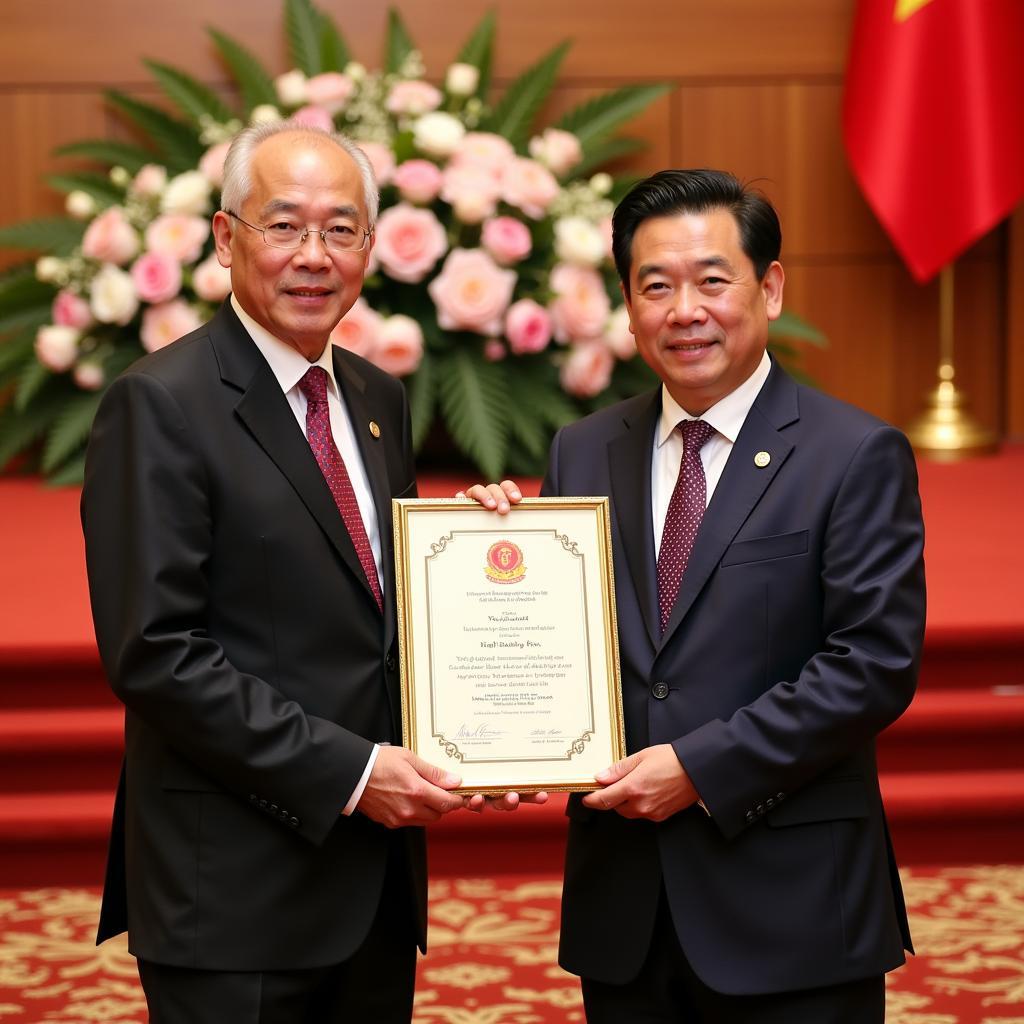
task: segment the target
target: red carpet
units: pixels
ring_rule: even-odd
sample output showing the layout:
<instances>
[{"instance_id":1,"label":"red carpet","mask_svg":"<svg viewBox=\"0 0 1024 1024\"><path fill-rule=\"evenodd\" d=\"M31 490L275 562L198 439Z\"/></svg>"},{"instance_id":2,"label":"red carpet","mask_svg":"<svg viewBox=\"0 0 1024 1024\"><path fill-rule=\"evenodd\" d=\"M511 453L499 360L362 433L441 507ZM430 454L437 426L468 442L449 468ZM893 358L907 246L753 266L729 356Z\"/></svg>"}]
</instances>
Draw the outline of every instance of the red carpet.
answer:
<instances>
[{"instance_id":1,"label":"red carpet","mask_svg":"<svg viewBox=\"0 0 1024 1024\"><path fill-rule=\"evenodd\" d=\"M420 961L414 1024L569 1024L583 1020L578 982L556 966L559 882L551 877L515 875L438 881L431 888L430 953ZM1024 1016L1024 867L976 867L908 870L904 878L919 955L889 977L887 1024L1021 1024ZM50 1023L143 1024L146 1016L133 961L121 938L96 949L93 940L98 901L93 889L47 889L0 892L0 1020L24 1024Z\"/></svg>"}]
</instances>

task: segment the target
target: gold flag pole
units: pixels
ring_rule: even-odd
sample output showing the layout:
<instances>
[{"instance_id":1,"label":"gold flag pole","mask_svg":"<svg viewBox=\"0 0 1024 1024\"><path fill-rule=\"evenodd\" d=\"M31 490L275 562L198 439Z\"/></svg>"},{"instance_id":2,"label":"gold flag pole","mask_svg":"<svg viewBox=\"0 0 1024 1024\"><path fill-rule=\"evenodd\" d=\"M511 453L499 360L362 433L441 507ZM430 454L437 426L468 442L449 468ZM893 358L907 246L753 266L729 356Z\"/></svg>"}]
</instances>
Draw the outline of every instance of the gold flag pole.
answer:
<instances>
[{"instance_id":1,"label":"gold flag pole","mask_svg":"<svg viewBox=\"0 0 1024 1024\"><path fill-rule=\"evenodd\" d=\"M993 451L998 447L998 438L992 431L978 424L966 409L966 402L962 393L957 391L954 381L954 270L951 262L940 273L940 358L938 370L939 384L927 397L927 409L909 425L906 432L913 446L919 453L935 460L948 461Z\"/></svg>"}]
</instances>

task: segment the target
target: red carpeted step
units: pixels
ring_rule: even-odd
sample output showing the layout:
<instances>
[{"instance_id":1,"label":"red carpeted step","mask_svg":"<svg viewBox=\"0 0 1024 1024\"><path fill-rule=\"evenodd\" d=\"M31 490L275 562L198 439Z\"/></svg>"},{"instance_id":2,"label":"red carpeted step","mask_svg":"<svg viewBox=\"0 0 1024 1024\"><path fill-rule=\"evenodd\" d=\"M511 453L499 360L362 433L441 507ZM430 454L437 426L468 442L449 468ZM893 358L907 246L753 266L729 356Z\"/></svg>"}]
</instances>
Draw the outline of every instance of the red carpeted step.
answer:
<instances>
[{"instance_id":1,"label":"red carpeted step","mask_svg":"<svg viewBox=\"0 0 1024 1024\"><path fill-rule=\"evenodd\" d=\"M907 712L878 739L879 766L883 772L942 770L1024 769L1024 687L1011 686L989 689L919 690Z\"/></svg>"}]
</instances>

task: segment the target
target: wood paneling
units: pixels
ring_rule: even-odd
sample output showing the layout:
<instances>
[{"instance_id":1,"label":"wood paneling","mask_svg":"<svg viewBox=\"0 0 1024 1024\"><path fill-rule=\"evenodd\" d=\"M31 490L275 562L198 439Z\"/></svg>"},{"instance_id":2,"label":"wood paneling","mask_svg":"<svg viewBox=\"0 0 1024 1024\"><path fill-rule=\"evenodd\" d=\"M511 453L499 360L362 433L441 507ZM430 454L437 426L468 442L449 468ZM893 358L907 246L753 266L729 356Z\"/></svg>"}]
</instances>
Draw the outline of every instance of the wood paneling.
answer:
<instances>
[{"instance_id":1,"label":"wood paneling","mask_svg":"<svg viewBox=\"0 0 1024 1024\"><path fill-rule=\"evenodd\" d=\"M920 410L924 393L934 385L937 348L937 285L915 286L857 189L846 163L840 128L842 84L854 0L717 0L651 0L639 7L603 0L463 0L459 4L400 0L395 4L424 55L429 77L438 78L484 12L494 10L498 25L494 70L498 89L560 41L573 42L544 118L549 120L595 92L630 82L668 81L674 89L628 128L650 145L618 168L640 175L663 166L720 166L760 183L779 208L783 223L788 307L821 326L831 339L828 350L808 352L807 366L824 388L900 424ZM60 210L62 200L44 187L41 176L69 165L48 156L53 145L91 135L129 136L129 129L102 106L102 90L112 84L152 99L157 93L140 61L144 55L180 66L222 91L229 80L203 27L211 24L245 44L274 75L288 69L282 0L261 0L212 6L205 0L181 0L140 9L136 0L105 0L100 6L71 0L2 0L0 43L0 117L7 127L10 158L0 164L1 223ZM957 377L982 421L1024 437L1024 214L1018 214L1011 233L1000 229L974 247L957 266ZM335 17L357 60L379 67L387 16L387 5L320 2Z\"/></svg>"}]
</instances>

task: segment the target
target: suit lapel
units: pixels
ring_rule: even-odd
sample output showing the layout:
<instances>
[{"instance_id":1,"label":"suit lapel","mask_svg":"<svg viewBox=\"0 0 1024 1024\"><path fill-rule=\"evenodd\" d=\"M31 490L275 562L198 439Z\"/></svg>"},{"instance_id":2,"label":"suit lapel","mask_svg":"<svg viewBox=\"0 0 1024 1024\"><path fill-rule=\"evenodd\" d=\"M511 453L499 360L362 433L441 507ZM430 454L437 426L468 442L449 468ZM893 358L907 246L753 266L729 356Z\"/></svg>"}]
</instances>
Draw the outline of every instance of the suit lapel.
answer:
<instances>
[{"instance_id":1,"label":"suit lapel","mask_svg":"<svg viewBox=\"0 0 1024 1024\"><path fill-rule=\"evenodd\" d=\"M642 614L652 645L656 648L659 642L659 625L651 502L651 452L656 422L661 406L659 389L639 401L624 417L624 431L608 444L609 471L611 483L611 494L615 515Z\"/></svg>"},{"instance_id":2,"label":"suit lapel","mask_svg":"<svg viewBox=\"0 0 1024 1024\"><path fill-rule=\"evenodd\" d=\"M345 563L364 587L369 600L376 604L353 544L317 462L272 371L226 301L211 323L210 332L224 382L242 393L235 409L236 413L282 474L287 479Z\"/></svg>"},{"instance_id":3,"label":"suit lapel","mask_svg":"<svg viewBox=\"0 0 1024 1024\"><path fill-rule=\"evenodd\" d=\"M367 395L365 380L344 357L341 349L334 348L334 365L336 377L344 399L369 482L376 510L382 561L382 586L386 647L390 646L396 628L394 606L393 552L391 490L385 454L385 445L396 440L372 436L369 427L370 421L381 422L384 418L381 412L374 412Z\"/></svg>"},{"instance_id":4,"label":"suit lapel","mask_svg":"<svg viewBox=\"0 0 1024 1024\"><path fill-rule=\"evenodd\" d=\"M754 403L741 429L699 528L674 607L661 640L661 646L668 642L710 577L737 533L765 492L792 450L793 445L778 432L781 427L798 419L796 389L792 379L773 362L772 372ZM771 459L766 466L759 466L753 459L758 452L767 452Z\"/></svg>"}]
</instances>

